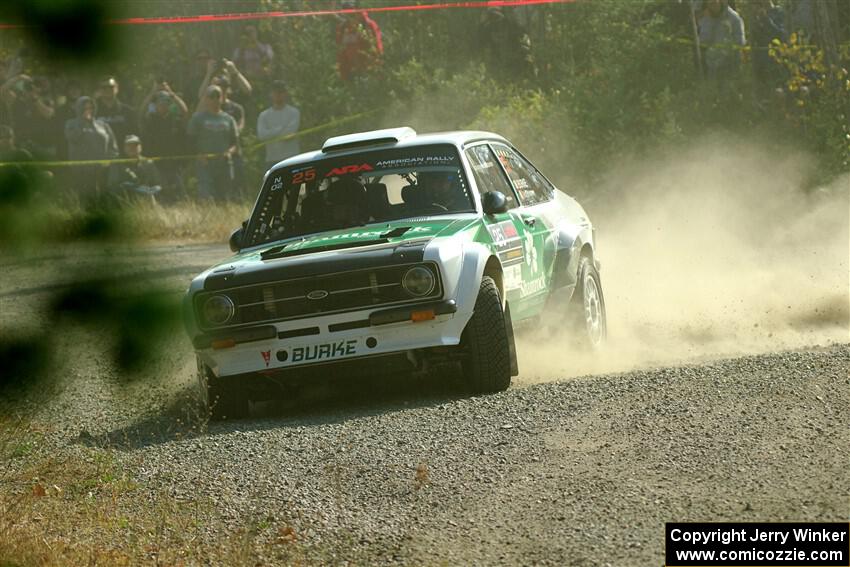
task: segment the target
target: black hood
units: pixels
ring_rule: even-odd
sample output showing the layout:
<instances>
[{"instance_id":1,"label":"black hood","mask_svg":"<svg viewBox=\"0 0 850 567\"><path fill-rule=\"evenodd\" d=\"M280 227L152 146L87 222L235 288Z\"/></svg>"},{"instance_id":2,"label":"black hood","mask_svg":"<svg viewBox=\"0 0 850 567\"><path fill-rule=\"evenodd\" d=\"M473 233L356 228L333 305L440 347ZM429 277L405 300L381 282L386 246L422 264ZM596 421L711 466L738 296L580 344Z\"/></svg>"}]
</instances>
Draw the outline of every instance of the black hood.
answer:
<instances>
[{"instance_id":1,"label":"black hood","mask_svg":"<svg viewBox=\"0 0 850 567\"><path fill-rule=\"evenodd\" d=\"M260 258L247 262L243 261L228 265L219 266L207 275L204 281L204 290L211 291L284 280L314 276L320 276L335 273L403 264L422 262L424 257L424 250L431 238L406 241L384 245L351 248L332 252L277 258L273 257L266 260Z\"/></svg>"}]
</instances>

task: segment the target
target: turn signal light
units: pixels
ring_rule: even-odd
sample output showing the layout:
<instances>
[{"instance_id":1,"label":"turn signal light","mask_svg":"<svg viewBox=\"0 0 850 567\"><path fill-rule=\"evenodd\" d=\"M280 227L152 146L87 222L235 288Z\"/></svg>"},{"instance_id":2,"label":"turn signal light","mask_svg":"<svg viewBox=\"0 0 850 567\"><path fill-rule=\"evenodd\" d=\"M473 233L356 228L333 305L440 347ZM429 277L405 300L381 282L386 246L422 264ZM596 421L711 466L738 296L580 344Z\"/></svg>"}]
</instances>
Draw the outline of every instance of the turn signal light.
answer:
<instances>
[{"instance_id":1,"label":"turn signal light","mask_svg":"<svg viewBox=\"0 0 850 567\"><path fill-rule=\"evenodd\" d=\"M236 345L236 341L233 339L224 339L220 340L215 340L211 342L212 348L216 350L224 349L233 347Z\"/></svg>"},{"instance_id":2,"label":"turn signal light","mask_svg":"<svg viewBox=\"0 0 850 567\"><path fill-rule=\"evenodd\" d=\"M431 320L435 319L435 313L433 309L432 310L412 311L410 319L413 322L419 322Z\"/></svg>"}]
</instances>

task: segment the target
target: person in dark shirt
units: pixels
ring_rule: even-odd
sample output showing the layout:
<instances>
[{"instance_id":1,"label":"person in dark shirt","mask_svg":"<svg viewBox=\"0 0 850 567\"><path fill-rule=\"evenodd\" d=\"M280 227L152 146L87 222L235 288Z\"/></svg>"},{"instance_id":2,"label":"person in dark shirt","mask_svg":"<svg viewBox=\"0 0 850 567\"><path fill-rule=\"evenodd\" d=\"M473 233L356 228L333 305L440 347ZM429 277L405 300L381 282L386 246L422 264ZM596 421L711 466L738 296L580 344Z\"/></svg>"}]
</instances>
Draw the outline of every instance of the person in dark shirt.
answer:
<instances>
[{"instance_id":1,"label":"person in dark shirt","mask_svg":"<svg viewBox=\"0 0 850 567\"><path fill-rule=\"evenodd\" d=\"M7 81L0 89L0 94L10 109L11 124L15 131L21 146L39 157L51 159L56 157L56 140L51 137L52 127L52 121L55 111L53 102L49 92L49 81L43 77L33 78L27 75L18 75Z\"/></svg>"},{"instance_id":2,"label":"person in dark shirt","mask_svg":"<svg viewBox=\"0 0 850 567\"><path fill-rule=\"evenodd\" d=\"M62 160L68 159L68 155L67 146L64 142L64 128L67 121L76 117L75 103L84 93L81 83L77 80L72 78L60 78L57 82L55 111L51 128L51 135L58 140L57 159Z\"/></svg>"},{"instance_id":3,"label":"person in dark shirt","mask_svg":"<svg viewBox=\"0 0 850 567\"><path fill-rule=\"evenodd\" d=\"M536 72L531 50L531 39L512 12L506 12L503 7L490 7L481 14L478 31L479 40L488 70L495 76L502 80L509 81L532 77Z\"/></svg>"},{"instance_id":4,"label":"person in dark shirt","mask_svg":"<svg viewBox=\"0 0 850 567\"><path fill-rule=\"evenodd\" d=\"M208 63L212 57L208 49L199 49L195 53L193 58L188 60L184 64L183 69L178 80L177 89L183 96L186 101L193 105L197 102L197 94L204 79L206 74Z\"/></svg>"},{"instance_id":5,"label":"person in dark shirt","mask_svg":"<svg viewBox=\"0 0 850 567\"><path fill-rule=\"evenodd\" d=\"M129 134L137 134L138 132L135 113L131 107L118 99L119 85L115 77L108 77L99 84L96 94L96 98L98 105L97 118L108 124L111 128L117 140L122 140Z\"/></svg>"},{"instance_id":6,"label":"person in dark shirt","mask_svg":"<svg viewBox=\"0 0 850 567\"><path fill-rule=\"evenodd\" d=\"M69 159L73 161L108 160L117 157L118 151L115 136L108 123L96 118L97 106L95 101L89 97L85 96L79 98L75 104L77 117L66 122L65 127L65 137L67 141ZM77 192L87 193L100 190L103 182L104 165L75 165L72 170L72 183Z\"/></svg>"},{"instance_id":7,"label":"person in dark shirt","mask_svg":"<svg viewBox=\"0 0 850 567\"><path fill-rule=\"evenodd\" d=\"M752 50L752 67L757 86L762 90L762 94L780 87L784 81L783 67L770 56L771 42L775 39L785 42L787 38L784 25L785 21L785 14L781 7L774 4L772 0L761 0L753 5L750 33Z\"/></svg>"},{"instance_id":8,"label":"person in dark shirt","mask_svg":"<svg viewBox=\"0 0 850 567\"><path fill-rule=\"evenodd\" d=\"M126 197L136 195L153 196L160 192L161 188L160 176L155 163L142 155L142 147L141 140L136 135L128 135L124 141L124 157L136 160L129 163L114 163L110 165L108 179L108 187L112 192Z\"/></svg>"},{"instance_id":9,"label":"person in dark shirt","mask_svg":"<svg viewBox=\"0 0 850 567\"><path fill-rule=\"evenodd\" d=\"M11 163L22 163L32 161L32 154L24 149L17 147L13 128L7 125L0 125L0 162Z\"/></svg>"},{"instance_id":10,"label":"person in dark shirt","mask_svg":"<svg viewBox=\"0 0 850 567\"><path fill-rule=\"evenodd\" d=\"M233 118L237 127L237 133L241 134L245 124L245 111L242 105L229 98L232 93L229 79L224 75L213 78L213 84L219 87L222 91L223 95L222 110ZM236 195L242 195L244 190L245 176L244 162L241 150L239 150L232 156L233 178L232 183L233 191Z\"/></svg>"},{"instance_id":11,"label":"person in dark shirt","mask_svg":"<svg viewBox=\"0 0 850 567\"><path fill-rule=\"evenodd\" d=\"M0 163L13 164L0 167L0 192L5 188L18 192L24 187L30 191L37 190L39 185L43 183L50 183L54 177L51 171L29 167L28 163L34 161L31 152L16 146L14 129L7 125L0 125Z\"/></svg>"},{"instance_id":12,"label":"person in dark shirt","mask_svg":"<svg viewBox=\"0 0 850 567\"><path fill-rule=\"evenodd\" d=\"M186 125L188 110L184 101L164 82L154 82L152 90L142 102L139 109L142 135L142 140L149 156L171 158L189 153L186 142ZM173 159L165 159L157 162L165 190L160 199L173 200L184 191L181 173L185 164L183 160Z\"/></svg>"}]
</instances>

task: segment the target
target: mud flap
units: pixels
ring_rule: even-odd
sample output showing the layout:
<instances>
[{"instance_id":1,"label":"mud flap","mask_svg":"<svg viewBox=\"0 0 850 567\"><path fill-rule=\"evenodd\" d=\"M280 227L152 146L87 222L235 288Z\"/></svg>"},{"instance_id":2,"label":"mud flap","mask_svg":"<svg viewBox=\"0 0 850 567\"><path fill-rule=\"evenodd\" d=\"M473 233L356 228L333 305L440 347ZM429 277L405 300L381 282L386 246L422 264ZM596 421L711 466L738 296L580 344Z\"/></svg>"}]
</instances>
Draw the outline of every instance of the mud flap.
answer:
<instances>
[{"instance_id":1,"label":"mud flap","mask_svg":"<svg viewBox=\"0 0 850 567\"><path fill-rule=\"evenodd\" d=\"M556 289L552 289L547 297L544 309L544 313L558 313L557 320L561 319L566 308L572 300L577 285L573 283Z\"/></svg>"},{"instance_id":2,"label":"mud flap","mask_svg":"<svg viewBox=\"0 0 850 567\"><path fill-rule=\"evenodd\" d=\"M507 334L510 360L510 375L514 377L519 375L518 367L518 361L513 328L509 305L506 301L505 305L504 316L504 320Z\"/></svg>"}]
</instances>

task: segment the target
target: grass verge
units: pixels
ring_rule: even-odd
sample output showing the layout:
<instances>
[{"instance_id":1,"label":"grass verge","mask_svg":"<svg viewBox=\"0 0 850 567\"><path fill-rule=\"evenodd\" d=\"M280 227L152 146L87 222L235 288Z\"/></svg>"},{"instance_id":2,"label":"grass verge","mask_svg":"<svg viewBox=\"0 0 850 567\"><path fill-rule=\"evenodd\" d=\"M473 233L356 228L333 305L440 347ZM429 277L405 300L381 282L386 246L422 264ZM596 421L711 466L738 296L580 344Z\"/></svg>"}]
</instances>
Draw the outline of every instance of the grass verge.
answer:
<instances>
[{"instance_id":1,"label":"grass verge","mask_svg":"<svg viewBox=\"0 0 850 567\"><path fill-rule=\"evenodd\" d=\"M101 565L116 566L141 565L212 565L305 564L304 553L297 532L287 524L269 519L254 521L225 533L221 526L209 524L216 516L213 503L204 499L192 500L174 498L166 488L156 488L137 481L131 471L120 463L116 449L75 445L62 448L51 447L47 441L51 433L21 418L3 417L0 421L0 567Z\"/></svg>"}]
</instances>

